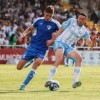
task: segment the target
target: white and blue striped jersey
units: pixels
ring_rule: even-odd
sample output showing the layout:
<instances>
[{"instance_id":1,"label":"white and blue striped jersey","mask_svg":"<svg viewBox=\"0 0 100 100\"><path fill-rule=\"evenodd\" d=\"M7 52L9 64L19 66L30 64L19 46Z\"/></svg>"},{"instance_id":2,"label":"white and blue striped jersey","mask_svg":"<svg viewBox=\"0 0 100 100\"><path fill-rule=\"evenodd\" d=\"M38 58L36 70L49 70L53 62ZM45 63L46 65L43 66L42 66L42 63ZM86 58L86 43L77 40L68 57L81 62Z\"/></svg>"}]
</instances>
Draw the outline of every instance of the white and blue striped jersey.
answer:
<instances>
[{"instance_id":1,"label":"white and blue striped jersey","mask_svg":"<svg viewBox=\"0 0 100 100\"><path fill-rule=\"evenodd\" d=\"M90 38L89 31L88 30L84 25L80 27L77 22L77 19L73 18L71 18L66 21L62 23L62 27L64 30L60 36L57 36L59 37L55 40L57 41L61 41L67 44L67 45L71 45L76 42L81 38L88 39Z\"/></svg>"}]
</instances>

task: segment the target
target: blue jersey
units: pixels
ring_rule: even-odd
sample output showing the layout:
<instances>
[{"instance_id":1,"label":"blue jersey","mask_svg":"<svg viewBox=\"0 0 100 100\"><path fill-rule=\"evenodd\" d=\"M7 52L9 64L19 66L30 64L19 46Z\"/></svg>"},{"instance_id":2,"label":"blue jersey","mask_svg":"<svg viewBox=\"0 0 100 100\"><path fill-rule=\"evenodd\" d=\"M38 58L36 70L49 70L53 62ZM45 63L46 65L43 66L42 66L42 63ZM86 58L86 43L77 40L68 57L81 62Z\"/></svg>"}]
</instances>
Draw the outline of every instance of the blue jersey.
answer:
<instances>
[{"instance_id":1,"label":"blue jersey","mask_svg":"<svg viewBox=\"0 0 100 100\"><path fill-rule=\"evenodd\" d=\"M36 34L34 37L33 35L29 46L26 51L22 57L22 59L27 60L25 61L30 61L30 60L38 58L42 58L43 59L45 55L48 48L46 42L48 40L52 38L52 33L57 31L61 26L59 22L53 19L52 18L49 22L45 21L44 17L40 17L42 18L39 18L32 24L35 29L36 27Z\"/></svg>"},{"instance_id":2,"label":"blue jersey","mask_svg":"<svg viewBox=\"0 0 100 100\"><path fill-rule=\"evenodd\" d=\"M42 51L46 51L48 48L46 42L48 40L52 38L52 33L57 31L61 26L59 22L53 19L52 18L49 22L45 21L44 17L41 17L39 18L32 24L34 28L35 26L36 30L36 35L32 37L32 39L28 48L28 50L32 51L32 48L35 48Z\"/></svg>"}]
</instances>

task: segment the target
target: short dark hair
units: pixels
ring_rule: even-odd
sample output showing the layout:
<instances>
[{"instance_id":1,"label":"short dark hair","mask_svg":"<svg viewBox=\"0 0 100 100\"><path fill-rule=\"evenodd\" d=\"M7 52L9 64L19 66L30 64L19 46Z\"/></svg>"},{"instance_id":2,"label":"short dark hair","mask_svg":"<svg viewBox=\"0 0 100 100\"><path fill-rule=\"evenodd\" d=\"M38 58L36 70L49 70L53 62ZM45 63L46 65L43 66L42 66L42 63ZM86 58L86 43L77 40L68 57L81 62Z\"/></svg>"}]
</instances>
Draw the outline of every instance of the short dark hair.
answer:
<instances>
[{"instance_id":1,"label":"short dark hair","mask_svg":"<svg viewBox=\"0 0 100 100\"><path fill-rule=\"evenodd\" d=\"M83 13L79 13L79 15L81 15L87 17L87 15Z\"/></svg>"},{"instance_id":2,"label":"short dark hair","mask_svg":"<svg viewBox=\"0 0 100 100\"><path fill-rule=\"evenodd\" d=\"M46 7L45 12L47 12L53 14L54 14L54 7L51 5L50 5Z\"/></svg>"}]
</instances>

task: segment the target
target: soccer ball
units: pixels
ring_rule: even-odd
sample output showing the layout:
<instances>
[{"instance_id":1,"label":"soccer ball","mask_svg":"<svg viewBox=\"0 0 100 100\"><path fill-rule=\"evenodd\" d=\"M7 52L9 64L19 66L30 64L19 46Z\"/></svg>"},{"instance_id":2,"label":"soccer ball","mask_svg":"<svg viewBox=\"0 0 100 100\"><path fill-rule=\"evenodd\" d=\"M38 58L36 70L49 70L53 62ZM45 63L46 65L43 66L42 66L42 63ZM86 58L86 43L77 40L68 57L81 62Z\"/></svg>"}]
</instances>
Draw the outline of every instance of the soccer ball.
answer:
<instances>
[{"instance_id":1,"label":"soccer ball","mask_svg":"<svg viewBox=\"0 0 100 100\"><path fill-rule=\"evenodd\" d=\"M52 92L53 91L59 90L58 89L60 86L59 82L55 80L52 80L54 81L50 84L49 88Z\"/></svg>"}]
</instances>

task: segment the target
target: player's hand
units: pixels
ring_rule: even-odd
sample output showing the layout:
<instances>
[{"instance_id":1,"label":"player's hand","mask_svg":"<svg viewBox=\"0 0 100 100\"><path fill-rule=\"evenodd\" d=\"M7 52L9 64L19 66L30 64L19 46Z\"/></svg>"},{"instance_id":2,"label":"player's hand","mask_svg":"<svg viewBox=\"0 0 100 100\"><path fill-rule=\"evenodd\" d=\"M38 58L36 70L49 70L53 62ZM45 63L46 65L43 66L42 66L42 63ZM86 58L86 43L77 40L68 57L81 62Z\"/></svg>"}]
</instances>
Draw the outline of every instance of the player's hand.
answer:
<instances>
[{"instance_id":1,"label":"player's hand","mask_svg":"<svg viewBox=\"0 0 100 100\"><path fill-rule=\"evenodd\" d=\"M18 38L18 42L21 43L23 41L24 35L23 34Z\"/></svg>"},{"instance_id":2,"label":"player's hand","mask_svg":"<svg viewBox=\"0 0 100 100\"><path fill-rule=\"evenodd\" d=\"M53 45L51 44L55 41L52 39L51 40L47 40L47 42L46 40L47 46Z\"/></svg>"}]
</instances>

